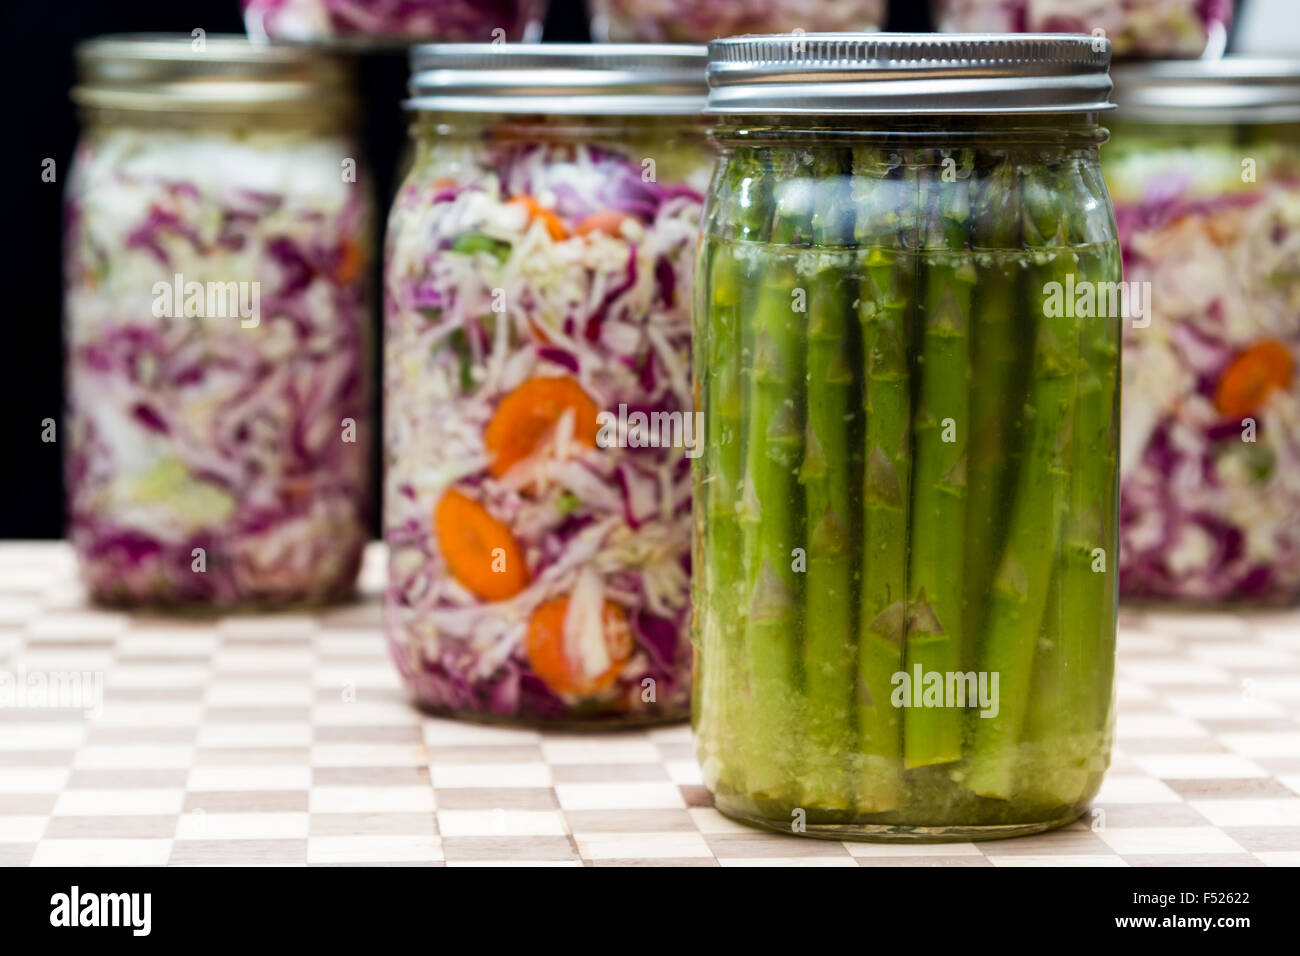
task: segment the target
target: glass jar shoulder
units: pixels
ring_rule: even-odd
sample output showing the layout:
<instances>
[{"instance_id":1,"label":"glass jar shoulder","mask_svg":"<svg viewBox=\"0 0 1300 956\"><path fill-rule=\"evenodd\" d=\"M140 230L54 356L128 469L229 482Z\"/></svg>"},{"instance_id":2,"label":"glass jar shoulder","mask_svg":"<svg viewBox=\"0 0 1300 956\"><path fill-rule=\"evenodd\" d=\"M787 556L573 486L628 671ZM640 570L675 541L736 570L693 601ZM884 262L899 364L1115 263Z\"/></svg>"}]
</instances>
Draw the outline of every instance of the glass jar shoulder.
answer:
<instances>
[{"instance_id":1,"label":"glass jar shoulder","mask_svg":"<svg viewBox=\"0 0 1300 956\"><path fill-rule=\"evenodd\" d=\"M1116 230L1111 203L1095 149L1066 149L1038 146L935 145L886 140L877 145L838 144L725 148L713 179L704 220L705 241L729 240L824 247L1011 251L1038 246L1097 246L1115 243ZM773 228L780 217L808 223L802 234Z\"/></svg>"},{"instance_id":2,"label":"glass jar shoulder","mask_svg":"<svg viewBox=\"0 0 1300 956\"><path fill-rule=\"evenodd\" d=\"M532 166L577 167L594 180L631 167L643 183L691 183L702 195L714 159L706 140L707 123L694 116L517 116L497 117L421 113L414 118L411 130L417 151L407 180L472 178L479 172L502 174L527 158Z\"/></svg>"},{"instance_id":3,"label":"glass jar shoulder","mask_svg":"<svg viewBox=\"0 0 1300 956\"><path fill-rule=\"evenodd\" d=\"M91 124L78 142L73 173L74 192L111 198L116 190L132 185L165 184L200 195L221 196L240 191L278 196L288 201L338 207L345 202L351 184L357 181L358 148L351 137L338 132L289 127L212 125L196 127L155 122Z\"/></svg>"}]
</instances>

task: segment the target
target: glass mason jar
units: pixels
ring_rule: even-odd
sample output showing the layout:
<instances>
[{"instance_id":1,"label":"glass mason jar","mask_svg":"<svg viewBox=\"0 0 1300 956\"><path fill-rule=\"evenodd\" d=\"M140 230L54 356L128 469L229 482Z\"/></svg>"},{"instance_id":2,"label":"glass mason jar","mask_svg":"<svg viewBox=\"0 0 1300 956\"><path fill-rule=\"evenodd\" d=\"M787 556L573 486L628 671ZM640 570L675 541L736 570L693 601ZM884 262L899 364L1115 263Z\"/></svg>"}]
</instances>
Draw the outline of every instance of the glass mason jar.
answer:
<instances>
[{"instance_id":1,"label":"glass mason jar","mask_svg":"<svg viewBox=\"0 0 1300 956\"><path fill-rule=\"evenodd\" d=\"M549 0L241 0L246 28L251 39L356 46L405 44L416 40L533 42L539 39Z\"/></svg>"},{"instance_id":2,"label":"glass mason jar","mask_svg":"<svg viewBox=\"0 0 1300 956\"><path fill-rule=\"evenodd\" d=\"M597 42L673 42L702 43L717 37L786 32L801 28L807 32L874 31L882 29L886 13L886 0L818 0L814 4L803 0L613 0L586 0L592 23L592 39Z\"/></svg>"},{"instance_id":3,"label":"glass mason jar","mask_svg":"<svg viewBox=\"0 0 1300 956\"><path fill-rule=\"evenodd\" d=\"M1126 68L1116 72L1118 111L1114 142L1106 147L1107 177L1116 205L1127 279L1145 288L1149 309L1142 321L1125 325L1120 561L1121 591L1126 598L1200 602L1288 603L1300 597L1300 381L1294 370L1300 351L1300 69L1294 63L1231 58L1215 63L1179 63Z\"/></svg>"},{"instance_id":4,"label":"glass mason jar","mask_svg":"<svg viewBox=\"0 0 1300 956\"><path fill-rule=\"evenodd\" d=\"M66 459L69 533L90 592L98 601L243 607L336 599L351 593L367 531L369 504L368 271L372 211L366 185L357 182L345 70L305 50L257 49L240 37L207 37L200 51L189 37L119 36L87 41L77 51L82 82L72 91L85 125L68 183L65 212L65 333L69 450Z\"/></svg>"},{"instance_id":5,"label":"glass mason jar","mask_svg":"<svg viewBox=\"0 0 1300 956\"><path fill-rule=\"evenodd\" d=\"M1228 29L1234 12L1235 0L931 0L936 27L943 32L970 33L1030 33L1075 32L1092 34L1097 31L1111 40L1116 58L1189 58L1222 56L1226 46Z\"/></svg>"},{"instance_id":6,"label":"glass mason jar","mask_svg":"<svg viewBox=\"0 0 1300 956\"><path fill-rule=\"evenodd\" d=\"M1037 832L1075 819L1096 792L1110 756L1115 631L1118 320L1075 307L1073 291L1120 281L1114 218L1098 166L1098 112L1107 108L1109 49L1095 52L1085 37L788 36L716 40L710 47L710 109L721 154L706 209L695 317L695 386L705 417L705 454L695 462L695 732L702 775L722 813L769 828L837 838L960 839Z\"/></svg>"},{"instance_id":7,"label":"glass mason jar","mask_svg":"<svg viewBox=\"0 0 1300 956\"><path fill-rule=\"evenodd\" d=\"M429 708L462 716L533 723L611 725L684 719L689 707L690 456L699 448L690 390L690 306L699 221L711 166L703 119L705 50L691 47L556 46L430 46L413 52L414 165L395 198L386 246L385 535L391 553L386 622L393 655L414 696Z\"/></svg>"}]
</instances>

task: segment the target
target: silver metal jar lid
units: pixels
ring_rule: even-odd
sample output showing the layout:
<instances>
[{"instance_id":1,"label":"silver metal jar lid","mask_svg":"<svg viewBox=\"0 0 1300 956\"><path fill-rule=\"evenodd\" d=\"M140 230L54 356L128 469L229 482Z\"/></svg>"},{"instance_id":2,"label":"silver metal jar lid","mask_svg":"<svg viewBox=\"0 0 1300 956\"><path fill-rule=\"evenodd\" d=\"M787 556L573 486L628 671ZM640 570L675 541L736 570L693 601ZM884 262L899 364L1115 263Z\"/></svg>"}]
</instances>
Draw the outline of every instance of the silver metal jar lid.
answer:
<instances>
[{"instance_id":1,"label":"silver metal jar lid","mask_svg":"<svg viewBox=\"0 0 1300 956\"><path fill-rule=\"evenodd\" d=\"M419 45L412 49L409 109L458 112L581 115L699 115L705 103L707 50L704 46L637 44L495 44L448 43Z\"/></svg>"},{"instance_id":2,"label":"silver metal jar lid","mask_svg":"<svg viewBox=\"0 0 1300 956\"><path fill-rule=\"evenodd\" d=\"M1108 40L1073 34L809 34L734 37L712 41L709 46L708 81L710 87L706 112L714 114L850 114L895 115L1082 113L1109 110L1111 48Z\"/></svg>"},{"instance_id":3,"label":"silver metal jar lid","mask_svg":"<svg viewBox=\"0 0 1300 956\"><path fill-rule=\"evenodd\" d=\"M1117 119L1172 124L1275 123L1300 122L1300 61L1243 57L1229 57L1221 60L1179 61L1127 65L1114 69L1115 99L1120 109Z\"/></svg>"},{"instance_id":4,"label":"silver metal jar lid","mask_svg":"<svg viewBox=\"0 0 1300 956\"><path fill-rule=\"evenodd\" d=\"M258 45L236 35L210 35L199 38L181 35L125 34L95 38L78 44L75 53L80 83L71 90L72 99L80 105L94 108L159 111L266 113L318 113L351 100L350 72L340 60L303 48Z\"/></svg>"}]
</instances>

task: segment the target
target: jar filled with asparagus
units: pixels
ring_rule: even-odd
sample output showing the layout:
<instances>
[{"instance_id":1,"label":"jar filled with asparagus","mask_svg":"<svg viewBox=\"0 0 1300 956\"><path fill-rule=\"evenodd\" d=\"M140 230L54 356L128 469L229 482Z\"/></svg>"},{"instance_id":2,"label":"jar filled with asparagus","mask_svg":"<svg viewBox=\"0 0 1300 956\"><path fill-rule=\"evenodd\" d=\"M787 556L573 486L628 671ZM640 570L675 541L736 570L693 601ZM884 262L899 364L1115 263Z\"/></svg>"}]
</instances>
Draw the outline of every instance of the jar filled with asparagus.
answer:
<instances>
[{"instance_id":1,"label":"jar filled with asparagus","mask_svg":"<svg viewBox=\"0 0 1300 956\"><path fill-rule=\"evenodd\" d=\"M1108 46L1095 38L809 35L726 39L710 45L710 112L717 115L719 159L706 209L696 285L694 376L706 441L694 468L695 735L703 775L722 813L769 828L831 838L945 840L1021 835L1068 823L1084 812L1107 767L1112 733L1116 598L1118 371L1123 288L1114 217L1098 165L1099 113L1109 108Z\"/></svg>"}]
</instances>

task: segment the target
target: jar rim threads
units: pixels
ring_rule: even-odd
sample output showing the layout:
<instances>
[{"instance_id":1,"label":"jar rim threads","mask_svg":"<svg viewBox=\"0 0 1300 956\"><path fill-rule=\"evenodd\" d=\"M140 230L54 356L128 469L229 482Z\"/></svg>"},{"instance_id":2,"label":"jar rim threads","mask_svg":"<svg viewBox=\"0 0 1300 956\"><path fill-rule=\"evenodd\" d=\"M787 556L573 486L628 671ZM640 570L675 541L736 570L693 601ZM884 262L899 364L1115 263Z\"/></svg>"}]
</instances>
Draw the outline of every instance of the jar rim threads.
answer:
<instances>
[{"instance_id":1,"label":"jar rim threads","mask_svg":"<svg viewBox=\"0 0 1300 956\"><path fill-rule=\"evenodd\" d=\"M1090 113L1109 110L1111 45L1105 38L1074 34L807 34L731 37L710 42L707 76L710 87L706 112L716 114L804 115L808 114L903 115Z\"/></svg>"}]
</instances>

